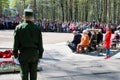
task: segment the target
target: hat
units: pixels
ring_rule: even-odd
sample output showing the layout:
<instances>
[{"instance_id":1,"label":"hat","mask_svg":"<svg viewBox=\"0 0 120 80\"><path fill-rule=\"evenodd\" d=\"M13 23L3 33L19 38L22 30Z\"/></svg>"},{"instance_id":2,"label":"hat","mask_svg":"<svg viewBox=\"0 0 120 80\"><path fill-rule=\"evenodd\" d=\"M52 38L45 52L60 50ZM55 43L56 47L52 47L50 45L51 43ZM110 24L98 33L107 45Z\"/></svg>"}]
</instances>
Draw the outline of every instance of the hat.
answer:
<instances>
[{"instance_id":1,"label":"hat","mask_svg":"<svg viewBox=\"0 0 120 80\"><path fill-rule=\"evenodd\" d=\"M74 29L73 33L77 33Z\"/></svg>"},{"instance_id":2,"label":"hat","mask_svg":"<svg viewBox=\"0 0 120 80\"><path fill-rule=\"evenodd\" d=\"M24 9L24 15L27 16L33 16L33 10L31 9Z\"/></svg>"},{"instance_id":3,"label":"hat","mask_svg":"<svg viewBox=\"0 0 120 80\"><path fill-rule=\"evenodd\" d=\"M88 31L87 30L83 30L83 33L88 33Z\"/></svg>"}]
</instances>

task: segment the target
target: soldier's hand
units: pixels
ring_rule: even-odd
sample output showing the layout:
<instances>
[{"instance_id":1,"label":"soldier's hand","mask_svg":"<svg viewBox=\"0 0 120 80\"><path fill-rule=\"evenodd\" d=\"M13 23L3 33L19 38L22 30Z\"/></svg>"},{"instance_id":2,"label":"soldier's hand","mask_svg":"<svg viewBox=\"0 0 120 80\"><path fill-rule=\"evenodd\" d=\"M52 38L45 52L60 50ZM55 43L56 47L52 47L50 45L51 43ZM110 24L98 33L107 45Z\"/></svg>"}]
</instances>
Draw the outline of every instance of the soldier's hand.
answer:
<instances>
[{"instance_id":1,"label":"soldier's hand","mask_svg":"<svg viewBox=\"0 0 120 80\"><path fill-rule=\"evenodd\" d=\"M41 60L40 58L38 62L39 62L40 64Z\"/></svg>"}]
</instances>

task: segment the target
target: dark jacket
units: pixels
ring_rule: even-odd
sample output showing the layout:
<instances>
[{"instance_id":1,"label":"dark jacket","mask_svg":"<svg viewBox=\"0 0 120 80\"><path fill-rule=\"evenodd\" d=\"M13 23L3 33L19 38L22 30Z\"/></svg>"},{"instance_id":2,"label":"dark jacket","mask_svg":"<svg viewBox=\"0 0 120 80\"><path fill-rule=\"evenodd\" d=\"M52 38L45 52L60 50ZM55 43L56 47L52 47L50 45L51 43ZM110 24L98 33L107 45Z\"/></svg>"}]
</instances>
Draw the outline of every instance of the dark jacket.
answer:
<instances>
[{"instance_id":1,"label":"dark jacket","mask_svg":"<svg viewBox=\"0 0 120 80\"><path fill-rule=\"evenodd\" d=\"M76 47L79 42L80 44L81 39L81 35L82 34L78 33L74 36L72 43L76 44L75 45Z\"/></svg>"},{"instance_id":2,"label":"dark jacket","mask_svg":"<svg viewBox=\"0 0 120 80\"><path fill-rule=\"evenodd\" d=\"M101 44L99 43L103 42L103 33L102 32L98 32L97 37L97 44Z\"/></svg>"},{"instance_id":3,"label":"dark jacket","mask_svg":"<svg viewBox=\"0 0 120 80\"><path fill-rule=\"evenodd\" d=\"M40 27L39 27L36 25L31 21L28 21L24 22L18 25L15 30L14 35L14 40L13 53L16 59L19 55L19 60L23 61L26 60L26 61L30 59L33 60L39 60L37 59L42 58L44 48L43 50L43 47L42 36ZM20 54L17 52L20 51Z\"/></svg>"}]
</instances>

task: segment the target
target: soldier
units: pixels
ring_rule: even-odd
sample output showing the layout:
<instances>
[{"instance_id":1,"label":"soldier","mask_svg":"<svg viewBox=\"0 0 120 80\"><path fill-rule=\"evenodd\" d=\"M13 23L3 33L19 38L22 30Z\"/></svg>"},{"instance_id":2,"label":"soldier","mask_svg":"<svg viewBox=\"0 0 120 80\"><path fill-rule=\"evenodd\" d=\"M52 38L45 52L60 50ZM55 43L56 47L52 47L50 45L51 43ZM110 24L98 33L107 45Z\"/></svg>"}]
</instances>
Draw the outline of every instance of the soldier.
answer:
<instances>
[{"instance_id":1,"label":"soldier","mask_svg":"<svg viewBox=\"0 0 120 80\"><path fill-rule=\"evenodd\" d=\"M40 58L41 60L43 53L44 49L43 48L42 36L40 27L39 27L32 22L33 18L34 18L33 15L34 15L32 10L30 9L26 9L24 10L24 14L23 16L24 22L18 25L15 30L14 35L14 39L13 54L15 58L18 58L20 64L20 68L21 76L22 80L27 80L29 79L28 76L30 75L30 80L37 80L37 66Z\"/></svg>"}]
</instances>

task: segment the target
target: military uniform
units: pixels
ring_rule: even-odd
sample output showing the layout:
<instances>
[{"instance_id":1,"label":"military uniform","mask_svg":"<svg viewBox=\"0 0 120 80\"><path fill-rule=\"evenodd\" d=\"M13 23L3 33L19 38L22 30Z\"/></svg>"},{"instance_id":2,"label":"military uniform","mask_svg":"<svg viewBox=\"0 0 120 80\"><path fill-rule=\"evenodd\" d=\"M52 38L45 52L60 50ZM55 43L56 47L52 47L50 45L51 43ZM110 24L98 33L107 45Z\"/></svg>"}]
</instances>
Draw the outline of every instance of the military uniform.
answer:
<instances>
[{"instance_id":1,"label":"military uniform","mask_svg":"<svg viewBox=\"0 0 120 80\"><path fill-rule=\"evenodd\" d=\"M14 40L13 53L16 59L17 58L18 58L20 63L21 73L22 80L28 80L28 76L30 72L30 80L37 80L37 67L39 59L42 58L43 53L43 49L42 36L40 27L39 27L32 22L33 21L27 20L17 26L14 33ZM33 14L34 13L30 10L27 10L24 12L25 16L32 16Z\"/></svg>"}]
</instances>

